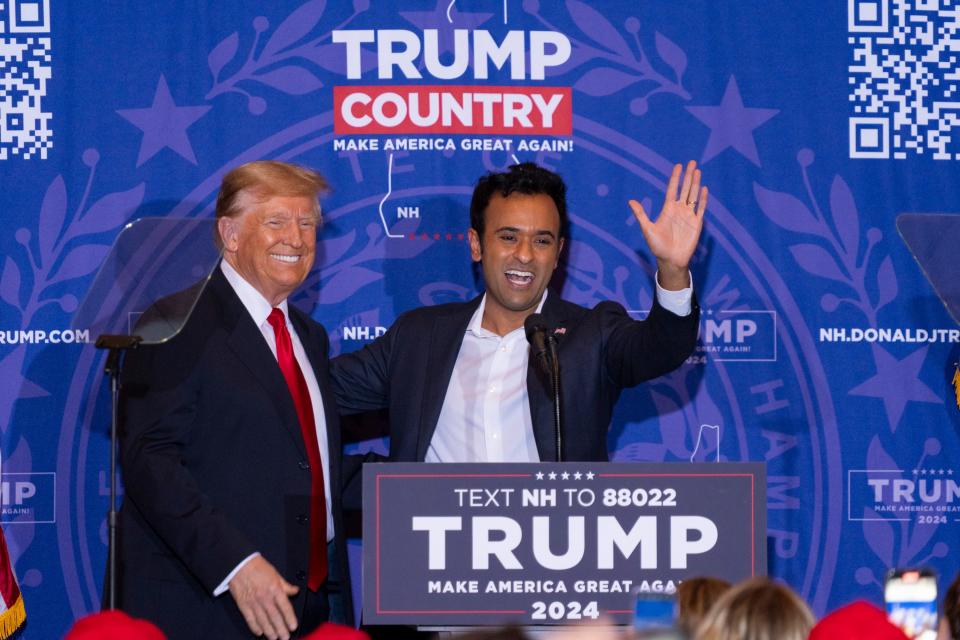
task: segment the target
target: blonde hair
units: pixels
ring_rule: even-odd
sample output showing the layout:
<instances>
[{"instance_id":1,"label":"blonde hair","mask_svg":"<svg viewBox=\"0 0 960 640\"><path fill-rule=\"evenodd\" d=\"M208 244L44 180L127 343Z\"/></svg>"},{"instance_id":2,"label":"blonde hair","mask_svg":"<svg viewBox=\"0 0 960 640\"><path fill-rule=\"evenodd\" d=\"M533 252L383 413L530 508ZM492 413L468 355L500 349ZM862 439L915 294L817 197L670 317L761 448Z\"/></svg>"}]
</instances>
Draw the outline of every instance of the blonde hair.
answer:
<instances>
[{"instance_id":1,"label":"blonde hair","mask_svg":"<svg viewBox=\"0 0 960 640\"><path fill-rule=\"evenodd\" d=\"M693 634L712 606L732 585L728 582L719 578L705 577L696 577L694 578L686 579L678 586L676 599L678 608L677 626L689 636Z\"/></svg>"},{"instance_id":2,"label":"blonde hair","mask_svg":"<svg viewBox=\"0 0 960 640\"><path fill-rule=\"evenodd\" d=\"M309 197L314 202L314 211L319 217L320 211L318 199L321 193L329 192L329 184L323 176L314 170L295 164L270 160L261 160L247 163L233 169L224 176L216 201L215 212L216 218L235 217L240 215L249 208L251 201L260 202L275 196ZM217 246L222 248L222 239L216 230L214 234Z\"/></svg>"},{"instance_id":3,"label":"blonde hair","mask_svg":"<svg viewBox=\"0 0 960 640\"><path fill-rule=\"evenodd\" d=\"M754 578L736 585L721 596L709 611L693 637L697 640L806 640L815 620L809 608L797 594L787 587L766 578Z\"/></svg>"}]
</instances>

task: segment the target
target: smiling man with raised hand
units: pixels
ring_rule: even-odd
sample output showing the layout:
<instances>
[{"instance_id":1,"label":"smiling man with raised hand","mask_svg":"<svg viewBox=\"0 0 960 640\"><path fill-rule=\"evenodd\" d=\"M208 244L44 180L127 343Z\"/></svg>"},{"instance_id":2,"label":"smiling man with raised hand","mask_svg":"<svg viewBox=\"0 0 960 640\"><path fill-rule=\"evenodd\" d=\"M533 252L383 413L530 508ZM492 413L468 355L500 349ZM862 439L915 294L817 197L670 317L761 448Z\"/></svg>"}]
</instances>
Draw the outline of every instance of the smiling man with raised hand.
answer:
<instances>
[{"instance_id":1,"label":"smiling man with raised hand","mask_svg":"<svg viewBox=\"0 0 960 640\"><path fill-rule=\"evenodd\" d=\"M486 174L477 184L471 200L469 241L472 260L481 263L486 292L472 301L421 308L402 314L385 334L361 350L333 359L331 369L338 405L343 413L389 408L390 460L441 462L519 462L555 460L556 447L549 382L531 362L523 326L526 316L539 312L558 341L564 418L564 459L572 461L607 461L606 436L613 408L622 390L676 369L695 348L699 317L688 266L701 234L708 193L692 160L684 172L679 164L673 168L660 216L652 222L637 200L629 203L658 265L655 302L645 321L632 320L620 304L605 300L591 310L566 301L547 289L567 237L566 187L559 175L530 163L512 165L507 172Z\"/></svg>"},{"instance_id":2,"label":"smiling man with raised hand","mask_svg":"<svg viewBox=\"0 0 960 640\"><path fill-rule=\"evenodd\" d=\"M128 356L124 382L125 427L121 435L121 461L126 494L120 517L119 605L130 614L156 622L171 638L249 638L251 634L274 639L305 635L332 616L329 595L338 594L344 619L351 617L349 587L331 578L346 575L346 552L340 506L340 427L328 376L328 337L321 326L287 303L287 298L308 276L314 261L320 214L318 195L328 187L319 173L283 162L261 161L240 166L225 175L216 204L217 242L225 256L206 285L181 333L163 345L139 348ZM143 315L162 314L163 300Z\"/></svg>"}]
</instances>

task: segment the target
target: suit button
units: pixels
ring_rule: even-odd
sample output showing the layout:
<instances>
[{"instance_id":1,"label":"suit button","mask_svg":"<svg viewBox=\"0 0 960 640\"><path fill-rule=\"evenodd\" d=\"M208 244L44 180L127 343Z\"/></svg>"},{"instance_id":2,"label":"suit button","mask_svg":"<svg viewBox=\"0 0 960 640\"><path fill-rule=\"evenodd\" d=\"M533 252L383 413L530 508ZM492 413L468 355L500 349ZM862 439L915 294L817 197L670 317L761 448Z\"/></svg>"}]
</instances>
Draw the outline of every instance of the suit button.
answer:
<instances>
[{"instance_id":1,"label":"suit button","mask_svg":"<svg viewBox=\"0 0 960 640\"><path fill-rule=\"evenodd\" d=\"M301 461L298 464L299 468L303 470L309 470L310 468L309 462Z\"/></svg>"},{"instance_id":2,"label":"suit button","mask_svg":"<svg viewBox=\"0 0 960 640\"><path fill-rule=\"evenodd\" d=\"M296 573L296 579L299 581L303 581L306 579L307 575L305 571L301 570Z\"/></svg>"},{"instance_id":3,"label":"suit button","mask_svg":"<svg viewBox=\"0 0 960 640\"><path fill-rule=\"evenodd\" d=\"M308 516L304 514L301 514L297 515L296 519L298 523L304 525L308 523Z\"/></svg>"}]
</instances>

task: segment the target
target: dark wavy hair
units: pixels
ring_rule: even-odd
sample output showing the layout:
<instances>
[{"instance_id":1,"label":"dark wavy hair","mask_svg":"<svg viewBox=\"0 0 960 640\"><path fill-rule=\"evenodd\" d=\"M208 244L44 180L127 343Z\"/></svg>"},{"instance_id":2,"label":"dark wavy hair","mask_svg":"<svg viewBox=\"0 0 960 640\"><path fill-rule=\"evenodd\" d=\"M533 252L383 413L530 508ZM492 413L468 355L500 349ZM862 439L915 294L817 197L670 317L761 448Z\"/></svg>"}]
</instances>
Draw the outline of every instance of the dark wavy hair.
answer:
<instances>
[{"instance_id":1,"label":"dark wavy hair","mask_svg":"<svg viewBox=\"0 0 960 640\"><path fill-rule=\"evenodd\" d=\"M480 178L473 192L470 209L470 224L482 241L485 224L485 213L491 199L496 193L505 198L516 193L526 195L548 195L556 205L560 220L560 238L567 238L569 224L566 200L566 185L560 176L531 162L525 162L509 166L506 172L491 172Z\"/></svg>"}]
</instances>

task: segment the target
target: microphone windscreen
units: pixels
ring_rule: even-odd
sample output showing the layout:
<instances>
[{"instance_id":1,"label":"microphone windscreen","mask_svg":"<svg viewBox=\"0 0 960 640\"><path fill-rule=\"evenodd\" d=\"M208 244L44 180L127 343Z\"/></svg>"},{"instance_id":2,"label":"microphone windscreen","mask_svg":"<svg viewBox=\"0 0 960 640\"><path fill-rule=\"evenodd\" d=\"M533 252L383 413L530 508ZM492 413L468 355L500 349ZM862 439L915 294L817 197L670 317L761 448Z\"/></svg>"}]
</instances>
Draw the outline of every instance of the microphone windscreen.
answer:
<instances>
[{"instance_id":1,"label":"microphone windscreen","mask_svg":"<svg viewBox=\"0 0 960 640\"><path fill-rule=\"evenodd\" d=\"M533 335L537 332L546 332L547 329L545 321L542 314L535 313L526 317L524 324L524 328L526 337L529 343L531 340Z\"/></svg>"}]
</instances>

